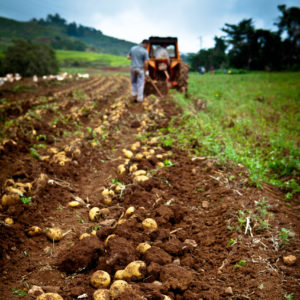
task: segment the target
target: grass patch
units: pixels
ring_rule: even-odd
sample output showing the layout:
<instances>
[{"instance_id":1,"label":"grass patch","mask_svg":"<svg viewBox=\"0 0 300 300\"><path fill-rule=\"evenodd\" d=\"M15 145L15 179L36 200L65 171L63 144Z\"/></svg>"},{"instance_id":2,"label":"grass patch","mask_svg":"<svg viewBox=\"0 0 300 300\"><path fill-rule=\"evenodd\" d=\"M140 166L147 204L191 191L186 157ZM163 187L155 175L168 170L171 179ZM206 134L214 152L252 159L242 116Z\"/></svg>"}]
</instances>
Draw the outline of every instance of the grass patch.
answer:
<instances>
[{"instance_id":1,"label":"grass patch","mask_svg":"<svg viewBox=\"0 0 300 300\"><path fill-rule=\"evenodd\" d=\"M300 191L300 187L293 178L299 174L300 166L299 134L300 130L300 73L275 73L253 72L254 73L231 75L226 74L214 75L208 74L200 76L196 73L190 73L189 86L190 99L184 98L182 94L175 93L175 99L184 110L183 115L177 123L176 127L171 124L164 136L164 140L172 140L184 148L189 148L197 155L203 155L217 157L221 162L232 161L243 164L250 172L251 182L259 186L262 181L290 189L289 198L293 194Z\"/></svg>"},{"instance_id":2,"label":"grass patch","mask_svg":"<svg viewBox=\"0 0 300 300\"><path fill-rule=\"evenodd\" d=\"M60 65L64 67L101 67L105 66L120 67L129 67L130 61L125 57L107 54L102 53L86 52L81 51L61 50L56 50L56 56L58 60Z\"/></svg>"}]
</instances>

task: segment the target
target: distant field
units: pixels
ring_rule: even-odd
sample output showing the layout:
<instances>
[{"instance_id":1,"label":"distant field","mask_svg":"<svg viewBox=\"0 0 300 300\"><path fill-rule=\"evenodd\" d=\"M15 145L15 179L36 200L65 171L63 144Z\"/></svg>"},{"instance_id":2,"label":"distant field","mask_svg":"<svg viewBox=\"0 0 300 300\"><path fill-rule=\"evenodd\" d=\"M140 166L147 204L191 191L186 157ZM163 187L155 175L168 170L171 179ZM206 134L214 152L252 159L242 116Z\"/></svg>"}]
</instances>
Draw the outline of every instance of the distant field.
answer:
<instances>
[{"instance_id":1,"label":"distant field","mask_svg":"<svg viewBox=\"0 0 300 300\"><path fill-rule=\"evenodd\" d=\"M125 57L107 54L88 52L75 51L63 50L56 50L56 56L61 66L66 67L85 67L90 66L97 67L106 66L121 67L125 67L129 66L129 60Z\"/></svg>"},{"instance_id":2,"label":"distant field","mask_svg":"<svg viewBox=\"0 0 300 300\"><path fill-rule=\"evenodd\" d=\"M300 191L300 187L294 177L299 175L300 167L300 140L299 136L300 128L300 73L274 73L255 72L247 74L233 75L224 74L216 75L209 74L201 75L191 72L189 80L189 98L184 98L181 94L176 94L177 101L184 109L183 118L180 122L180 127L170 127L165 137L165 143L179 143L182 147L192 149L199 155L207 155L215 157L222 161L234 161L242 164L248 168L252 182L258 185L263 181L285 187L292 187L292 193ZM287 194L288 199L293 194Z\"/></svg>"}]
</instances>

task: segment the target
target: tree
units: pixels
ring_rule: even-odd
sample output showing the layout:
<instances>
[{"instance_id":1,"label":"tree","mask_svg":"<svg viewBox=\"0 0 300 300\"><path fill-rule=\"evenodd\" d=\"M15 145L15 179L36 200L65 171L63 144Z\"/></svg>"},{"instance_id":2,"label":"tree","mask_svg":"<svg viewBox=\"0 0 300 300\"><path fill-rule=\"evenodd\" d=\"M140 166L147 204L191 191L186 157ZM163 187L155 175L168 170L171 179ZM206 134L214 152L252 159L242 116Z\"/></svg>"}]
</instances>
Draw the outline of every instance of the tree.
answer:
<instances>
[{"instance_id":1,"label":"tree","mask_svg":"<svg viewBox=\"0 0 300 300\"><path fill-rule=\"evenodd\" d=\"M296 7L291 7L287 9L285 5L279 5L278 8L282 14L279 18L278 23L274 23L278 26L278 34L281 35L285 33L287 37L283 42L284 64L290 67L297 65L300 69L300 8Z\"/></svg>"},{"instance_id":2,"label":"tree","mask_svg":"<svg viewBox=\"0 0 300 300\"><path fill-rule=\"evenodd\" d=\"M4 68L6 73L20 73L23 77L36 75L40 76L50 74L55 74L59 71L58 63L56 59L54 50L49 46L45 44L34 44L21 39L15 41L13 45L8 48L5 52Z\"/></svg>"},{"instance_id":3,"label":"tree","mask_svg":"<svg viewBox=\"0 0 300 300\"><path fill-rule=\"evenodd\" d=\"M228 36L227 43L232 46L229 52L229 58L230 64L237 68L244 68L251 69L251 64L255 56L256 46L254 41L254 37L255 31L253 24L252 19L246 19L241 21L238 25L228 24L226 23L224 28L222 28L222 31L226 32Z\"/></svg>"},{"instance_id":4,"label":"tree","mask_svg":"<svg viewBox=\"0 0 300 300\"><path fill-rule=\"evenodd\" d=\"M189 54L188 57L188 61L190 62L192 70L198 70L199 66L203 66L208 70L212 68L222 68L226 66L227 64L227 58L225 53L226 47L225 41L221 38L217 37L215 37L215 46L216 47L205 50L207 49L202 49L196 54Z\"/></svg>"},{"instance_id":5,"label":"tree","mask_svg":"<svg viewBox=\"0 0 300 300\"><path fill-rule=\"evenodd\" d=\"M54 23L60 25L64 25L66 24L66 20L60 17L61 16L57 13L54 15L48 14L46 22L47 21L49 23Z\"/></svg>"}]
</instances>

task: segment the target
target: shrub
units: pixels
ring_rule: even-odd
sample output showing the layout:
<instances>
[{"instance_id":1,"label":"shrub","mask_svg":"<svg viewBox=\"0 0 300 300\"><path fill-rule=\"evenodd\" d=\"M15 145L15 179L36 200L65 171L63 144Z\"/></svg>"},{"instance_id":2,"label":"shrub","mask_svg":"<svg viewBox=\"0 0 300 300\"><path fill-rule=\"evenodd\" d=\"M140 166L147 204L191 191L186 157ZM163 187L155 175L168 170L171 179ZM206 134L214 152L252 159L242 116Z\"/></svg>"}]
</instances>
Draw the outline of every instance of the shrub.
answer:
<instances>
[{"instance_id":1,"label":"shrub","mask_svg":"<svg viewBox=\"0 0 300 300\"><path fill-rule=\"evenodd\" d=\"M56 59L54 50L49 46L45 44L34 44L21 39L15 40L14 44L7 49L5 53L4 65L4 69L6 73L18 73L25 77L28 76L38 75L39 76L50 74L55 74L59 71L58 63Z\"/></svg>"}]
</instances>

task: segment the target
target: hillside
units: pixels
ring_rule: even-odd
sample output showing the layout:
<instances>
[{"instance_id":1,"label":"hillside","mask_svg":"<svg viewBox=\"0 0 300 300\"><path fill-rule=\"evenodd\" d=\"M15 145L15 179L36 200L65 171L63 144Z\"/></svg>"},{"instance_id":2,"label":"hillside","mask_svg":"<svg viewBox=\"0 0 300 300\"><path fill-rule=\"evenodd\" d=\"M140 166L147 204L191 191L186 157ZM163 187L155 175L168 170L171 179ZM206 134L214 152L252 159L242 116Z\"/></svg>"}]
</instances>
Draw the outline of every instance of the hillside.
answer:
<instances>
[{"instance_id":1,"label":"hillside","mask_svg":"<svg viewBox=\"0 0 300 300\"><path fill-rule=\"evenodd\" d=\"M135 44L130 42L111 37L103 34L101 31L74 23L67 24L67 22L57 14L53 16L49 14L46 20L42 19L38 20L34 19L27 22L22 22L0 17L0 48L4 49L11 44L14 38L22 38L36 42L42 42L51 45L54 49L71 50L77 50L82 51L86 50L96 52L107 53L117 55L126 55L130 47Z\"/></svg>"}]
</instances>

